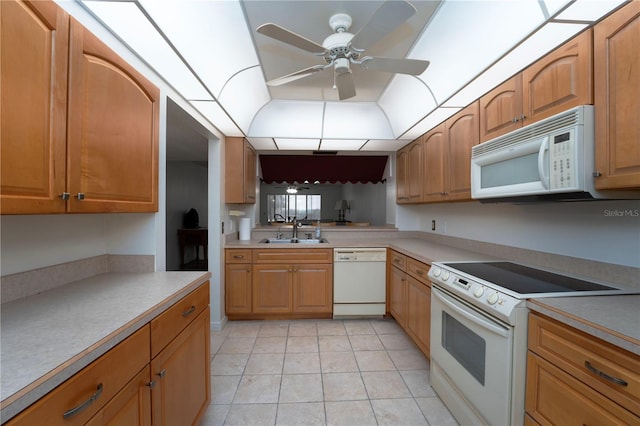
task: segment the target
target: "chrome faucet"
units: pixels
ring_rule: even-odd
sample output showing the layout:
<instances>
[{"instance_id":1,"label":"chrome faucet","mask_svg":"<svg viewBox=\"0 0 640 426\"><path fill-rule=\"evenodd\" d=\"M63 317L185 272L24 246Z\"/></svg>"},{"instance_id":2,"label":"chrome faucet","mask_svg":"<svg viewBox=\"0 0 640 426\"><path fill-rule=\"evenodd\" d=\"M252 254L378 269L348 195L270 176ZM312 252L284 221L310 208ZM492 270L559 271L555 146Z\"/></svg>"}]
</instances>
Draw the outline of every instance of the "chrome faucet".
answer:
<instances>
[{"instance_id":1,"label":"chrome faucet","mask_svg":"<svg viewBox=\"0 0 640 426\"><path fill-rule=\"evenodd\" d=\"M296 219L296 217L293 217L292 226L293 224L293 229L292 238L295 239L297 238L298 225L299 225Z\"/></svg>"}]
</instances>

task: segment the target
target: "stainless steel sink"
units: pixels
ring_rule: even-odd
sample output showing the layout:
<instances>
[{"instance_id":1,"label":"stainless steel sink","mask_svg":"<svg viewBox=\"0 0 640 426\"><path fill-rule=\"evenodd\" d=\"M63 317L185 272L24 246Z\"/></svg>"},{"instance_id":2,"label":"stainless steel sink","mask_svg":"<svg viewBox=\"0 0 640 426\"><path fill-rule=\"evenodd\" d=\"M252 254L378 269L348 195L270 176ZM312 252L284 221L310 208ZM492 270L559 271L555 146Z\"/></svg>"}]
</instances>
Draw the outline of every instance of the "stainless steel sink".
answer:
<instances>
[{"instance_id":1,"label":"stainless steel sink","mask_svg":"<svg viewBox=\"0 0 640 426\"><path fill-rule=\"evenodd\" d=\"M306 244L316 244L329 243L325 238L317 239L312 239L290 238L267 238L260 241L259 243L264 244L289 244L293 243Z\"/></svg>"}]
</instances>

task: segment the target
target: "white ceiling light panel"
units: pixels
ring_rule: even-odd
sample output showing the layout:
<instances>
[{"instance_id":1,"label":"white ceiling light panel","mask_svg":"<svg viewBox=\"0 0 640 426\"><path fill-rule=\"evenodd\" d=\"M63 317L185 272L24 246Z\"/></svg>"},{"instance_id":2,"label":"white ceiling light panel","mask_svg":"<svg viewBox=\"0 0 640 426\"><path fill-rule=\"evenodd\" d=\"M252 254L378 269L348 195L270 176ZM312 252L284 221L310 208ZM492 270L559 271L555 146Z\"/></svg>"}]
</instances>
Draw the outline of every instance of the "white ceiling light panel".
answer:
<instances>
[{"instance_id":1,"label":"white ceiling light panel","mask_svg":"<svg viewBox=\"0 0 640 426\"><path fill-rule=\"evenodd\" d=\"M223 86L233 75L244 69L259 64L258 59L244 17L240 3L236 1L206 1L184 0L177 2L173 0L140 0L141 4L172 42L215 96L219 96Z\"/></svg>"},{"instance_id":2,"label":"white ceiling light panel","mask_svg":"<svg viewBox=\"0 0 640 426\"><path fill-rule=\"evenodd\" d=\"M249 130L247 135L251 137L303 138L314 138L319 140L322 136L323 103L312 101L294 101L272 100L263 107L255 116Z\"/></svg>"},{"instance_id":3,"label":"white ceiling light panel","mask_svg":"<svg viewBox=\"0 0 640 426\"><path fill-rule=\"evenodd\" d=\"M425 81L432 90L439 105L455 93L465 84L469 82L543 22L545 17L536 0L521 0L519 1L450 1L444 2L412 51L410 57L427 58L430 62L430 66L419 78Z\"/></svg>"},{"instance_id":4,"label":"white ceiling light panel","mask_svg":"<svg viewBox=\"0 0 640 426\"><path fill-rule=\"evenodd\" d=\"M334 139L367 139L375 137L380 138L394 138L393 133L387 117L377 104L370 102L326 102L324 114L323 133L323 138Z\"/></svg>"},{"instance_id":5,"label":"white ceiling light panel","mask_svg":"<svg viewBox=\"0 0 640 426\"><path fill-rule=\"evenodd\" d=\"M319 148L320 140L318 139L297 139L293 138L289 139L277 138L275 140L276 144L280 150L292 150L301 151L316 150Z\"/></svg>"},{"instance_id":6,"label":"white ceiling light panel","mask_svg":"<svg viewBox=\"0 0 640 426\"><path fill-rule=\"evenodd\" d=\"M384 111L392 127L394 133L393 138L400 136L426 115L436 108L436 104L434 99L428 89L423 82L413 76L403 75L395 75L378 102L380 106Z\"/></svg>"},{"instance_id":7,"label":"white ceiling light panel","mask_svg":"<svg viewBox=\"0 0 640 426\"><path fill-rule=\"evenodd\" d=\"M396 151L410 142L410 140L381 140L370 140L360 149L361 151L376 152L394 152Z\"/></svg>"},{"instance_id":8,"label":"white ceiling light panel","mask_svg":"<svg viewBox=\"0 0 640 426\"><path fill-rule=\"evenodd\" d=\"M319 148L320 151L357 151L368 141L365 139L360 140L354 139L322 139Z\"/></svg>"},{"instance_id":9,"label":"white ceiling light panel","mask_svg":"<svg viewBox=\"0 0 640 426\"><path fill-rule=\"evenodd\" d=\"M173 87L187 99L214 100L211 96L194 76L142 13L135 3L116 1L84 1L83 4L101 20L119 37Z\"/></svg>"},{"instance_id":10,"label":"white ceiling light panel","mask_svg":"<svg viewBox=\"0 0 640 426\"><path fill-rule=\"evenodd\" d=\"M593 22L599 20L600 18L616 8L627 0L600 0L596 1L592 0L577 0L555 18L557 19L590 21Z\"/></svg>"},{"instance_id":11,"label":"white ceiling light panel","mask_svg":"<svg viewBox=\"0 0 640 426\"><path fill-rule=\"evenodd\" d=\"M260 68L256 66L234 75L224 88L218 99L219 101L234 119L244 132L248 132L254 116L270 99L267 88L264 82L263 76Z\"/></svg>"},{"instance_id":12,"label":"white ceiling light panel","mask_svg":"<svg viewBox=\"0 0 640 426\"><path fill-rule=\"evenodd\" d=\"M247 138L247 139L253 147L254 149L259 151L264 150L276 150L277 146L272 138Z\"/></svg>"}]
</instances>

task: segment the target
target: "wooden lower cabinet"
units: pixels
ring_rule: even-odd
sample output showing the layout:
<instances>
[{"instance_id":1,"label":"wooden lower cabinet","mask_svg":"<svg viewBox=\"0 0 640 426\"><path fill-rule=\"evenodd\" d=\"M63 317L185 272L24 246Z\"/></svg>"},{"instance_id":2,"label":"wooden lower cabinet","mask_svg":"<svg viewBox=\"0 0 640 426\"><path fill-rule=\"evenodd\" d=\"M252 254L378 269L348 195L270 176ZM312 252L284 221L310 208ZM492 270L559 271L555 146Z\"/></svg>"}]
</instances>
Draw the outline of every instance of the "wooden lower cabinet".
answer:
<instances>
[{"instance_id":1,"label":"wooden lower cabinet","mask_svg":"<svg viewBox=\"0 0 640 426\"><path fill-rule=\"evenodd\" d=\"M151 388L149 385L150 367L146 366L135 378L110 401L85 425L87 426L120 425L145 426L151 426Z\"/></svg>"},{"instance_id":2,"label":"wooden lower cabinet","mask_svg":"<svg viewBox=\"0 0 640 426\"><path fill-rule=\"evenodd\" d=\"M404 328L406 327L406 311L407 289L407 282L406 273L398 268L393 267L390 276L390 287L389 291L390 301L390 312L398 324Z\"/></svg>"},{"instance_id":3,"label":"wooden lower cabinet","mask_svg":"<svg viewBox=\"0 0 640 426\"><path fill-rule=\"evenodd\" d=\"M6 423L7 426L60 425L66 426L83 425L97 426L110 425L145 426L198 424L210 402L210 332L209 283L206 282L103 355ZM154 343L159 352L152 357Z\"/></svg>"},{"instance_id":4,"label":"wooden lower cabinet","mask_svg":"<svg viewBox=\"0 0 640 426\"><path fill-rule=\"evenodd\" d=\"M152 392L152 413L153 425L165 425L198 424L208 406L211 399L210 390L210 310L208 306L204 311L185 328L176 338L151 361L151 372L154 385Z\"/></svg>"},{"instance_id":5,"label":"wooden lower cabinet","mask_svg":"<svg viewBox=\"0 0 640 426\"><path fill-rule=\"evenodd\" d=\"M390 249L388 273L388 300L389 312L414 342L426 356L430 358L430 328L431 306L431 285L427 276L430 266L424 263Z\"/></svg>"},{"instance_id":6,"label":"wooden lower cabinet","mask_svg":"<svg viewBox=\"0 0 640 426\"><path fill-rule=\"evenodd\" d=\"M253 249L251 253L244 249L226 249L225 284L226 315L230 320L243 319L308 318L331 318L333 306L333 251L329 249ZM253 259L252 263L245 263L247 259Z\"/></svg>"},{"instance_id":7,"label":"wooden lower cabinet","mask_svg":"<svg viewBox=\"0 0 640 426\"><path fill-rule=\"evenodd\" d=\"M407 332L414 341L426 355L430 353L430 341L431 289L430 285L421 282L414 278L409 276L407 280L407 318L406 322Z\"/></svg>"},{"instance_id":8,"label":"wooden lower cabinet","mask_svg":"<svg viewBox=\"0 0 640 426\"><path fill-rule=\"evenodd\" d=\"M533 312L529 317L529 325L525 406L529 424L552 425L624 425L640 424L640 357L550 318Z\"/></svg>"}]
</instances>

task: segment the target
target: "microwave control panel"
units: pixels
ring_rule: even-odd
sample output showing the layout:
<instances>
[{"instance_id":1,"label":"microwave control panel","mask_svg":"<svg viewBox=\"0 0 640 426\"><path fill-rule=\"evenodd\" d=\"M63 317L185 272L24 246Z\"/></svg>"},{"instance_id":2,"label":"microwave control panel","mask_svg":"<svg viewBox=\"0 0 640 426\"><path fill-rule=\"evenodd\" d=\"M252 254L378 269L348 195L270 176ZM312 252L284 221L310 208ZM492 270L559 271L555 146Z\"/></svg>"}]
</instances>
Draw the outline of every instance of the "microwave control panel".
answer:
<instances>
[{"instance_id":1,"label":"microwave control panel","mask_svg":"<svg viewBox=\"0 0 640 426\"><path fill-rule=\"evenodd\" d=\"M550 189L570 189L577 187L577 168L578 160L576 157L576 145L574 129L567 129L567 130L550 136L549 144L550 158Z\"/></svg>"}]
</instances>

